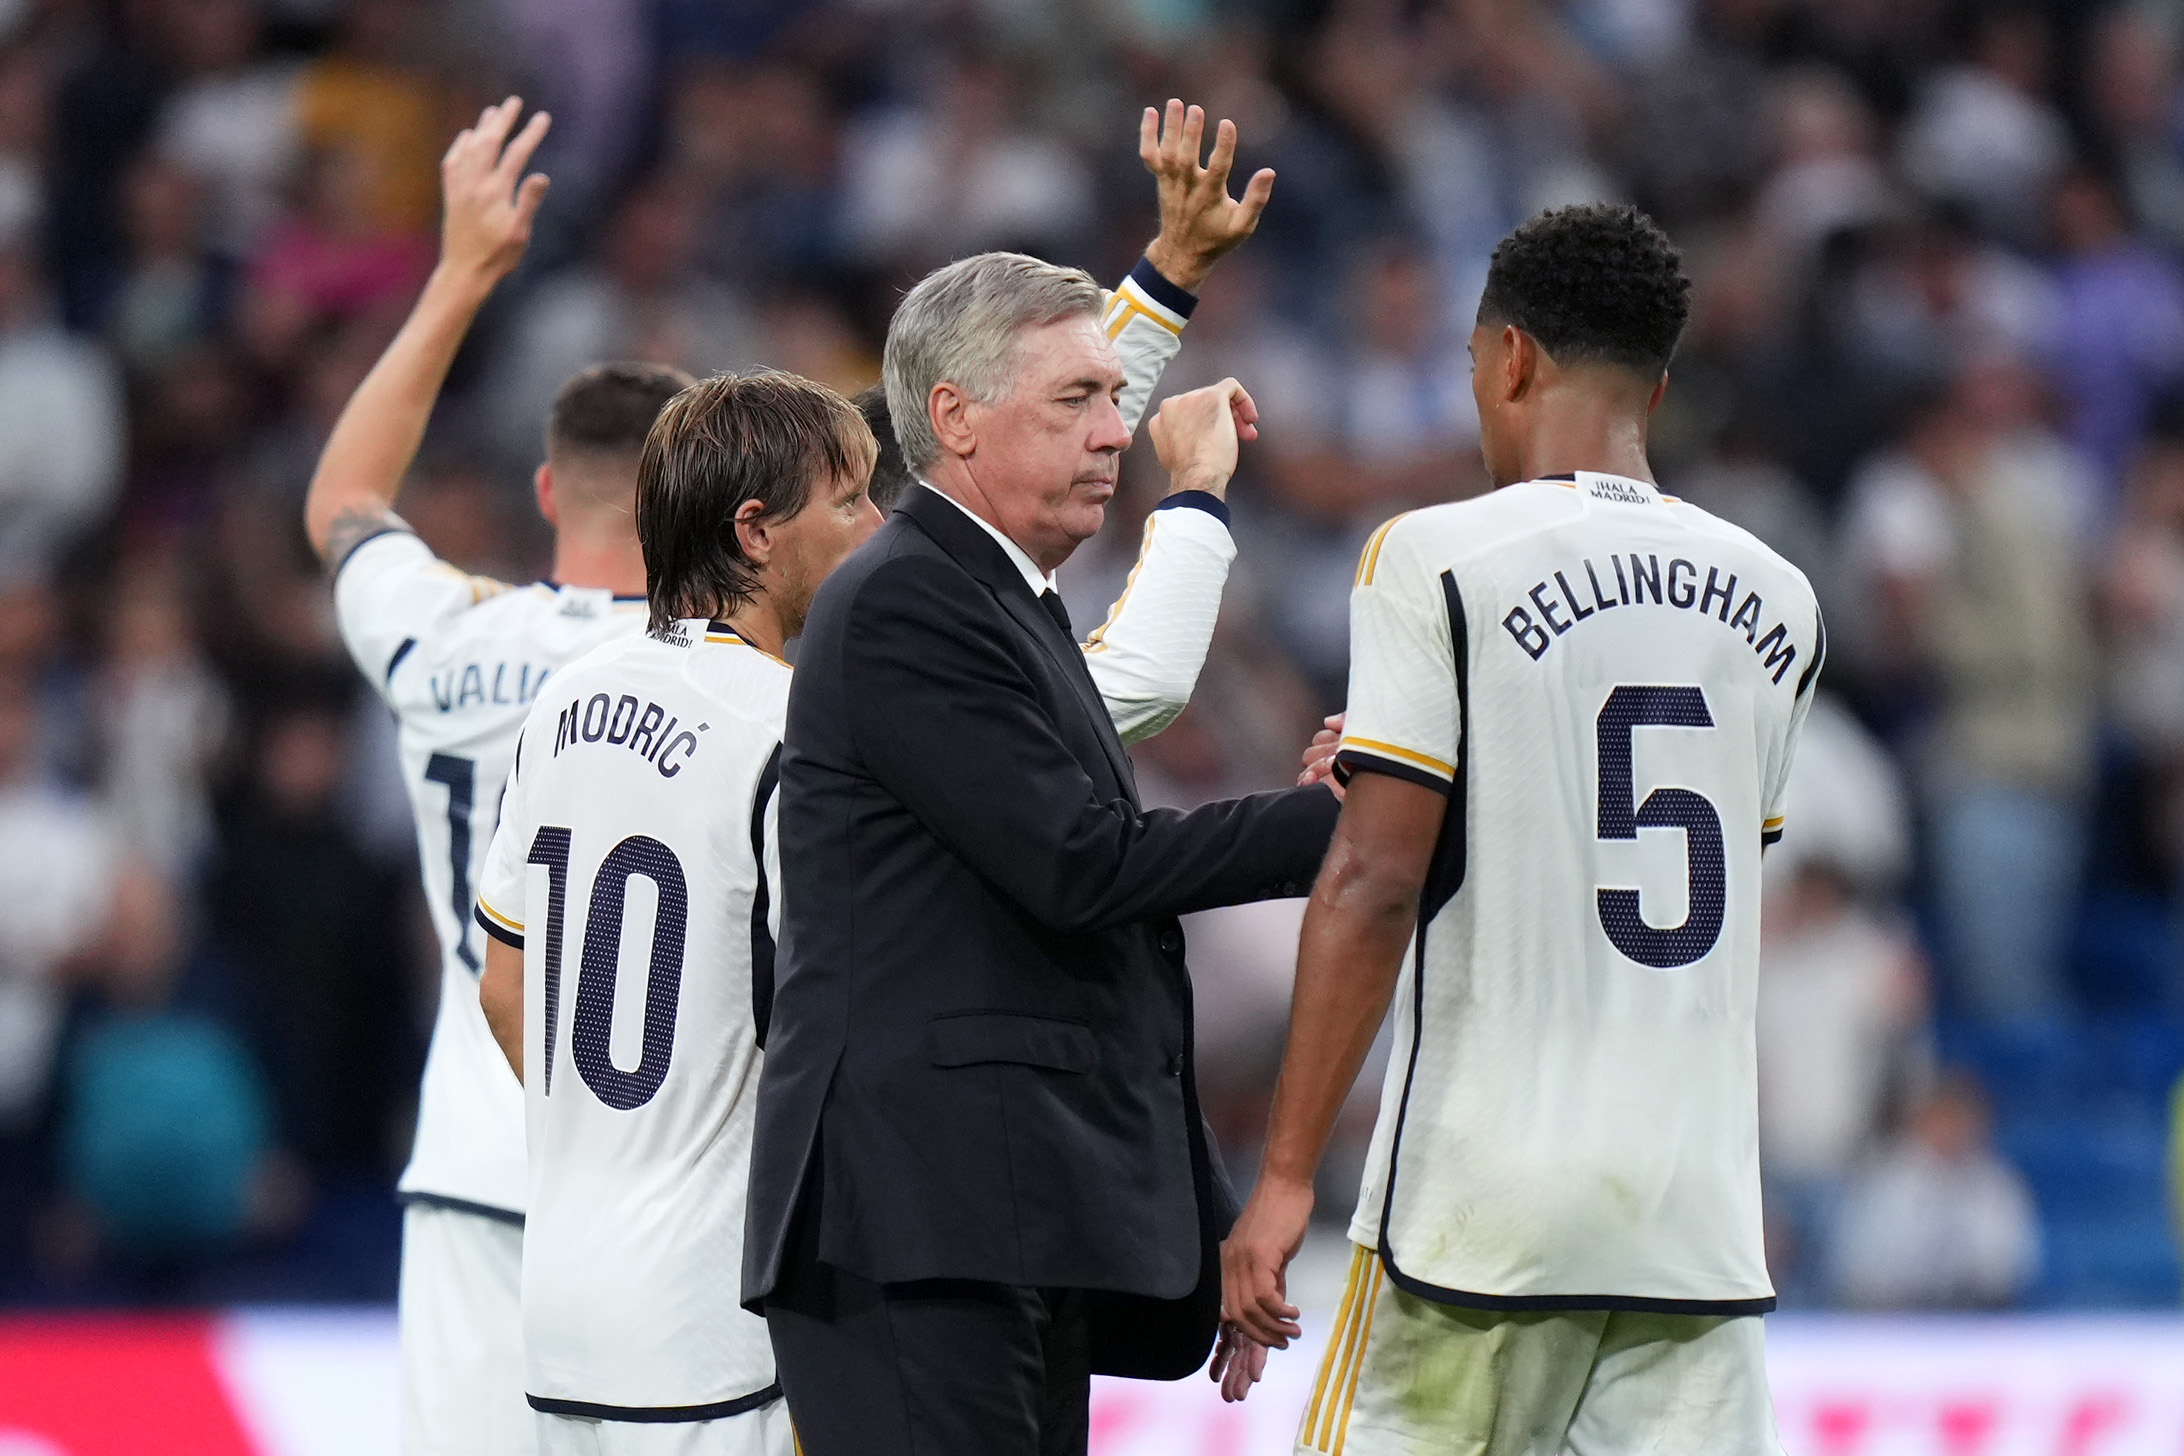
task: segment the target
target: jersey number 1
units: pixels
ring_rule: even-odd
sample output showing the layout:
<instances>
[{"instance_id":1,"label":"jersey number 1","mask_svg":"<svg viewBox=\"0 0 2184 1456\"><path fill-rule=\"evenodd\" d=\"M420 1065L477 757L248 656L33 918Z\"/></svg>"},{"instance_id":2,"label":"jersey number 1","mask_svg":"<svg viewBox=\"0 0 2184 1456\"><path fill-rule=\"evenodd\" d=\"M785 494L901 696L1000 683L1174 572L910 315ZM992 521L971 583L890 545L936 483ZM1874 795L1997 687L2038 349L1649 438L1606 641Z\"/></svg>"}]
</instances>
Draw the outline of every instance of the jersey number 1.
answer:
<instances>
[{"instance_id":1,"label":"jersey number 1","mask_svg":"<svg viewBox=\"0 0 2184 1456\"><path fill-rule=\"evenodd\" d=\"M572 1059L586 1084L603 1103L619 1110L632 1110L650 1101L663 1085L671 1059L685 952L689 899L683 868L672 850L656 839L638 834L624 839L607 855L595 876L587 912L573 1020ZM637 1068L626 1072L612 1064L610 1045L628 882L637 873L652 879L658 891L646 988L642 1050ZM572 835L564 826L541 826L527 859L549 869L549 894L543 991L545 1032L543 1084L549 1096L557 1032L566 892Z\"/></svg>"},{"instance_id":2,"label":"jersey number 1","mask_svg":"<svg viewBox=\"0 0 2184 1456\"><path fill-rule=\"evenodd\" d=\"M480 970L479 960L469 944L469 933L474 907L469 878L471 851L471 817L474 807L476 771L473 759L435 752L428 760L423 778L446 787L448 794L447 814L452 881L451 899L458 936L455 947L456 955L475 976Z\"/></svg>"},{"instance_id":3,"label":"jersey number 1","mask_svg":"<svg viewBox=\"0 0 2184 1456\"><path fill-rule=\"evenodd\" d=\"M1644 727L1712 728L1714 724L1701 688L1686 686L1617 686L1597 718L1598 793L1597 836L1602 841L1635 841L1643 827L1676 827L1686 831L1688 897L1686 919L1670 930L1649 926L1642 917L1638 889L1596 889L1599 920L1613 947L1630 959L1661 970L1692 964L1710 952L1719 939L1726 910L1726 864L1721 821L1713 803L1689 788L1656 788L1640 806L1635 801L1632 760L1634 730Z\"/></svg>"}]
</instances>

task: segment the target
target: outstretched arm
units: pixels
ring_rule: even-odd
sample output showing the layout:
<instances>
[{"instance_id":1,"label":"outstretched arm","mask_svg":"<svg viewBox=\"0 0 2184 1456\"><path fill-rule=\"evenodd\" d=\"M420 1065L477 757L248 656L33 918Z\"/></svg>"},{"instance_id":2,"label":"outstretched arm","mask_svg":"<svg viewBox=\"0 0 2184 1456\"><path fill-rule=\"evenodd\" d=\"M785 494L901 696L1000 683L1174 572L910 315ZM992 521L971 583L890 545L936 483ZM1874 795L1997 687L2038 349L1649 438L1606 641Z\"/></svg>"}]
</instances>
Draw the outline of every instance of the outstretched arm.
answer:
<instances>
[{"instance_id":1,"label":"outstretched arm","mask_svg":"<svg viewBox=\"0 0 2184 1456\"><path fill-rule=\"evenodd\" d=\"M1218 260L1252 234L1272 193L1274 172L1262 169L1250 181L1240 201L1226 191L1236 144L1236 128L1227 120L1219 122L1211 158L1204 158L1204 110L1171 98L1164 114L1148 107L1141 118L1140 156L1156 180L1161 228L1138 265L1107 298L1102 320L1125 371L1126 384L1118 406L1129 429L1136 430L1164 370L1179 349L1181 332L1196 304L1195 293Z\"/></svg>"},{"instance_id":2,"label":"outstretched arm","mask_svg":"<svg viewBox=\"0 0 2184 1456\"><path fill-rule=\"evenodd\" d=\"M1128 586L1085 645L1087 666L1125 743L1143 742L1169 725L1186 708L1209 649L1235 548L1224 495L1237 441L1255 439L1256 411L1235 381L1223 381L1237 408L1227 444L1228 466L1214 474L1178 469L1155 421L1154 440L1170 473L1169 495L1148 519ZM1180 332L1196 302L1193 293L1217 261L1252 233L1271 194L1274 173L1264 169L1251 179L1240 202L1227 194L1237 137L1233 122L1219 122L1211 158L1202 163L1206 113L1172 99L1163 114L1148 107L1141 118L1140 157L1156 179L1162 228L1136 269L1109 298L1103 318L1127 377L1119 407L1134 432L1180 342ZM1173 399L1163 408L1162 421L1179 403Z\"/></svg>"},{"instance_id":3,"label":"outstretched arm","mask_svg":"<svg viewBox=\"0 0 2184 1456\"><path fill-rule=\"evenodd\" d=\"M306 502L305 527L312 545L329 571L336 571L356 544L402 523L391 511L449 368L478 311L495 286L521 261L548 184L544 175L522 173L551 122L547 113L538 113L510 139L522 102L512 97L482 113L476 125L456 136L441 164L445 207L441 257L408 319L344 409L321 456Z\"/></svg>"},{"instance_id":4,"label":"outstretched arm","mask_svg":"<svg viewBox=\"0 0 2184 1456\"><path fill-rule=\"evenodd\" d=\"M1253 1340L1283 1348L1299 1331L1296 1308L1286 1302L1286 1268L1304 1238L1313 1202L1313 1180L1334 1124L1389 1006L1446 806L1445 794L1401 778L1363 771L1355 776L1301 930L1289 1035L1274 1098L1260 1178L1223 1248L1224 1315Z\"/></svg>"}]
</instances>

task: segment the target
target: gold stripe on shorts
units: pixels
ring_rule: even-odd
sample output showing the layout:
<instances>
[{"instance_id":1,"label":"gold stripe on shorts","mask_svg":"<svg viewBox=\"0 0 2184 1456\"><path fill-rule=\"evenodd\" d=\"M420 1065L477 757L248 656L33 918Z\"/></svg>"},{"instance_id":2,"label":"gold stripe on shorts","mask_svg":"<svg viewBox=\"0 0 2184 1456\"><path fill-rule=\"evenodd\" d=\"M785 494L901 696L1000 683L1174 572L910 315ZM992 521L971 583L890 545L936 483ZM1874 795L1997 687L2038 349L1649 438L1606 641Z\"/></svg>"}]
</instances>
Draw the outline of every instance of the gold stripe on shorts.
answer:
<instances>
[{"instance_id":1,"label":"gold stripe on shorts","mask_svg":"<svg viewBox=\"0 0 2184 1456\"><path fill-rule=\"evenodd\" d=\"M1376 1255L1371 1255L1370 1279L1362 1301L1362 1315L1357 1342L1357 1353L1351 1363L1348 1384L1342 1398L1339 1413L1335 1418L1334 1439L1331 1456L1341 1456L1346 1440L1348 1423L1360 1380L1370 1336L1374 1312L1384 1275L1383 1267Z\"/></svg>"},{"instance_id":2,"label":"gold stripe on shorts","mask_svg":"<svg viewBox=\"0 0 2184 1456\"><path fill-rule=\"evenodd\" d=\"M1302 1444L1326 1450L1325 1442L1334 1436L1334 1410L1349 1379L1349 1363L1359 1322L1365 1312L1360 1289L1371 1281L1366 1262L1374 1257L1362 1246L1354 1246L1351 1269L1322 1360L1311 1402L1307 1409L1300 1438ZM1332 1390L1335 1401L1326 1399Z\"/></svg>"}]
</instances>

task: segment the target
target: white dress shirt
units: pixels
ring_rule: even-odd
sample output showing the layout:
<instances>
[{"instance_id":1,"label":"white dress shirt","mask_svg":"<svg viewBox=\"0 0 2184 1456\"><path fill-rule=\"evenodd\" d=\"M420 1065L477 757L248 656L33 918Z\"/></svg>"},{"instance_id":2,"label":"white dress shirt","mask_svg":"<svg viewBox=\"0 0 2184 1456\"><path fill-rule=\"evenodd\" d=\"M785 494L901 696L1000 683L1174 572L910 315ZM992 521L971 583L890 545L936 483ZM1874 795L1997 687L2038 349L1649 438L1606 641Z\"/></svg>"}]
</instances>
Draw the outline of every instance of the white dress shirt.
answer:
<instances>
[{"instance_id":1,"label":"white dress shirt","mask_svg":"<svg viewBox=\"0 0 2184 1456\"><path fill-rule=\"evenodd\" d=\"M1032 594L1037 597L1050 590L1058 591L1054 574L1040 571L1035 561L1020 547L996 527L944 491L920 479L919 484L932 491L961 511L983 531L999 544L1022 575Z\"/></svg>"},{"instance_id":2,"label":"white dress shirt","mask_svg":"<svg viewBox=\"0 0 2184 1456\"><path fill-rule=\"evenodd\" d=\"M1219 611L1221 595L1235 551L1224 503L1204 492L1188 491L1170 495L1147 517L1136 566L1104 621L1082 645L1088 669L1125 743L1134 744L1163 730L1186 706L1207 653ZM1054 574L1041 572L1031 557L996 528L929 483L920 482L961 510L1000 545L1035 597L1058 588Z\"/></svg>"}]
</instances>

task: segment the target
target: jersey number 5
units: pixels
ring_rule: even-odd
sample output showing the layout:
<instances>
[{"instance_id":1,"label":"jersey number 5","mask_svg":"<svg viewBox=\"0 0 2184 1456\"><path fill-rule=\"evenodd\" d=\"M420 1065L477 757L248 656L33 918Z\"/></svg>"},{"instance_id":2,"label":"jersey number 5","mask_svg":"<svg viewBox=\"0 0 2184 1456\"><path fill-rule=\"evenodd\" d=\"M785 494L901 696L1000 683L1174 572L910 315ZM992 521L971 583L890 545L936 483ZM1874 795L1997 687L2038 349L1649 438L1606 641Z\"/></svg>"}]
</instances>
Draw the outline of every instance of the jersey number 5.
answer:
<instances>
[{"instance_id":1,"label":"jersey number 5","mask_svg":"<svg viewBox=\"0 0 2184 1456\"><path fill-rule=\"evenodd\" d=\"M1686 831L1688 894L1685 922L1668 930L1647 925L1642 916L1638 889L1596 889L1599 922L1614 947L1630 959L1661 970L1692 964L1713 950L1723 927L1726 897L1726 865L1721 820L1712 802L1689 788L1656 788L1641 805L1634 804L1632 757L1634 730L1644 727L1712 728L1714 724L1701 688L1686 686L1617 686L1597 718L1598 795L1597 836L1602 841L1634 841L1643 827L1676 827Z\"/></svg>"},{"instance_id":2,"label":"jersey number 5","mask_svg":"<svg viewBox=\"0 0 2184 1456\"><path fill-rule=\"evenodd\" d=\"M603 1103L619 1110L632 1110L650 1101L663 1085L671 1059L685 952L689 899L683 868L672 850L656 839L638 834L624 839L605 857L594 879L587 912L573 1020L571 1056L584 1082ZM657 899L646 987L642 1048L637 1068L627 1072L613 1065L610 1046L628 883L638 873L655 882ZM572 835L564 826L541 826L527 859L548 869L550 882L543 991L545 1031L544 1087L549 1096L557 1032L566 891Z\"/></svg>"}]
</instances>

